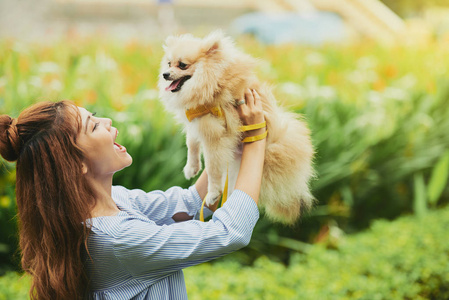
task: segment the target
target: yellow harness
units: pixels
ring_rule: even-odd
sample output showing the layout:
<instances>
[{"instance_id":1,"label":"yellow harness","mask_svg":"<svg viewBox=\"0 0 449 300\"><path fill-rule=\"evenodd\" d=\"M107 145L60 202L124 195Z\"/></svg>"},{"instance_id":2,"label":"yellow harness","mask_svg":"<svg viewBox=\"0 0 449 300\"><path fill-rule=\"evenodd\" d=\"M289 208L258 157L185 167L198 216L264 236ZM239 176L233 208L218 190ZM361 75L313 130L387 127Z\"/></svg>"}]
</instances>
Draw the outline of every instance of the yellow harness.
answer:
<instances>
[{"instance_id":1,"label":"yellow harness","mask_svg":"<svg viewBox=\"0 0 449 300\"><path fill-rule=\"evenodd\" d=\"M194 119L205 115L210 113L215 116L218 117L222 117L223 115L221 107L217 106L218 107L209 107L204 105L191 109L187 109L185 112L186 116L190 123L193 119Z\"/></svg>"},{"instance_id":2,"label":"yellow harness","mask_svg":"<svg viewBox=\"0 0 449 300\"><path fill-rule=\"evenodd\" d=\"M220 106L212 107L203 105L192 109L187 109L185 112L187 118L190 122L196 118L203 116L209 113L217 117L223 117L223 112ZM248 125L239 127L239 131L242 132L254 130L259 129L266 127L266 121L256 124ZM265 138L268 133L268 129L264 133L256 136L247 137L241 141L245 143L257 141ZM221 202L218 207L222 207L227 200L228 188L228 170L227 172L226 179L222 197ZM205 197L202 203L199 220L204 222L204 215Z\"/></svg>"}]
</instances>

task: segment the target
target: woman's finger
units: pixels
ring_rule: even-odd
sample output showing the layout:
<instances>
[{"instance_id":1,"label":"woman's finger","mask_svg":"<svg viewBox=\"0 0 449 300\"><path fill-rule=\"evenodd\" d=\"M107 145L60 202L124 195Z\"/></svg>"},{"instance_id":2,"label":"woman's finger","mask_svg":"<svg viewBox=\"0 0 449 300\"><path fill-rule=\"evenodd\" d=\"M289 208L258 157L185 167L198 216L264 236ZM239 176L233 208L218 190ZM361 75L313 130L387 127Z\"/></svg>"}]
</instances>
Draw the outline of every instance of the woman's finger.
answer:
<instances>
[{"instance_id":1,"label":"woman's finger","mask_svg":"<svg viewBox=\"0 0 449 300\"><path fill-rule=\"evenodd\" d=\"M261 107L262 105L260 96L256 90L254 89L252 89L252 90L254 101L255 106Z\"/></svg>"},{"instance_id":2,"label":"woman's finger","mask_svg":"<svg viewBox=\"0 0 449 300\"><path fill-rule=\"evenodd\" d=\"M254 105L254 97L252 91L250 89L246 89L245 92L245 97L246 103L251 109Z\"/></svg>"},{"instance_id":3,"label":"woman's finger","mask_svg":"<svg viewBox=\"0 0 449 300\"><path fill-rule=\"evenodd\" d=\"M246 102L245 97L243 94L241 98L240 96L240 98L235 100L235 106L237 110L240 116L243 112L245 107Z\"/></svg>"},{"instance_id":4,"label":"woman's finger","mask_svg":"<svg viewBox=\"0 0 449 300\"><path fill-rule=\"evenodd\" d=\"M241 97L237 99L235 99L235 104L234 106L238 108L239 107L246 103L246 101L243 95L242 97Z\"/></svg>"}]
</instances>

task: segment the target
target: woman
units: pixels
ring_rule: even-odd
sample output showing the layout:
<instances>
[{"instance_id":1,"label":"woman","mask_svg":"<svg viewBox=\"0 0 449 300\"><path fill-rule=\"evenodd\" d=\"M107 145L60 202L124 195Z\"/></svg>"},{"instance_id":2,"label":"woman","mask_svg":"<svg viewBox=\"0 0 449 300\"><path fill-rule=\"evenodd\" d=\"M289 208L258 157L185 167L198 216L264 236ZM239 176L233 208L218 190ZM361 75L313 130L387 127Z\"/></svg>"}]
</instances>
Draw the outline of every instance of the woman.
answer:
<instances>
[{"instance_id":1,"label":"woman","mask_svg":"<svg viewBox=\"0 0 449 300\"><path fill-rule=\"evenodd\" d=\"M241 165L235 189L223 207L216 210L211 221L205 223L191 220L198 211L207 192L207 174L203 173L195 184L188 189L172 188L165 192L157 191L146 193L140 190L128 190L122 187L112 185L113 174L131 164L132 159L124 147L114 142L118 133L109 119L100 118L68 101L38 103L23 111L16 120L6 115L0 116L0 154L8 161L17 161L17 177L16 192L18 208L20 241L23 269L33 276L30 297L41 299L183 299L187 298L182 269L229 253L247 245L258 217L257 203L259 195L265 149L265 140L244 144ZM264 122L260 97L256 91L247 90L237 109L244 125ZM258 135L266 129L250 131L250 135Z\"/></svg>"}]
</instances>

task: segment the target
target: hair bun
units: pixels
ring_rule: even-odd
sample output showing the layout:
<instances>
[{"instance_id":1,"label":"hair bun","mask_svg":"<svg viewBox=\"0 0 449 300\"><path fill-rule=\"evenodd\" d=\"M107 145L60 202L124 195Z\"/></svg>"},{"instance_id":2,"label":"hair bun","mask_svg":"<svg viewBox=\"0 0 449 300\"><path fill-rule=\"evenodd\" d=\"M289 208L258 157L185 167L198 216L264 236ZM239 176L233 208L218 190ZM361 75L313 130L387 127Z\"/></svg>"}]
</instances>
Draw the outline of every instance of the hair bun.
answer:
<instances>
[{"instance_id":1,"label":"hair bun","mask_svg":"<svg viewBox=\"0 0 449 300\"><path fill-rule=\"evenodd\" d=\"M16 161L20 152L20 140L17 125L17 119L14 119L7 115L0 115L0 153L3 158L9 161Z\"/></svg>"}]
</instances>

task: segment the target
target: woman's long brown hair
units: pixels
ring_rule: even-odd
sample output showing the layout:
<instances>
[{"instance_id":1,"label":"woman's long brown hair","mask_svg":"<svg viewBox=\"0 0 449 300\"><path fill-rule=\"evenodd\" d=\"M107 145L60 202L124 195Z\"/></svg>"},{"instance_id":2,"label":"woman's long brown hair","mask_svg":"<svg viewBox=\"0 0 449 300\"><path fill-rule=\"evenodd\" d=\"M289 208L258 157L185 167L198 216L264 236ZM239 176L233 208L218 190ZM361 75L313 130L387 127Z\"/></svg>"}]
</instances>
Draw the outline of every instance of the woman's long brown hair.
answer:
<instances>
[{"instance_id":1,"label":"woman's long brown hair","mask_svg":"<svg viewBox=\"0 0 449 300\"><path fill-rule=\"evenodd\" d=\"M70 101L44 102L36 104L23 111L17 119L12 119L6 115L0 116L0 153L6 160L13 161L17 160L16 169L17 178L16 187L16 194L18 209L22 269L33 276L30 292L31 299L82 299L87 291L88 281L83 267L88 234L86 220L91 217L90 210L96 201L93 192L82 173L83 152L76 144L76 137L81 128L81 120L77 107Z\"/></svg>"}]
</instances>

